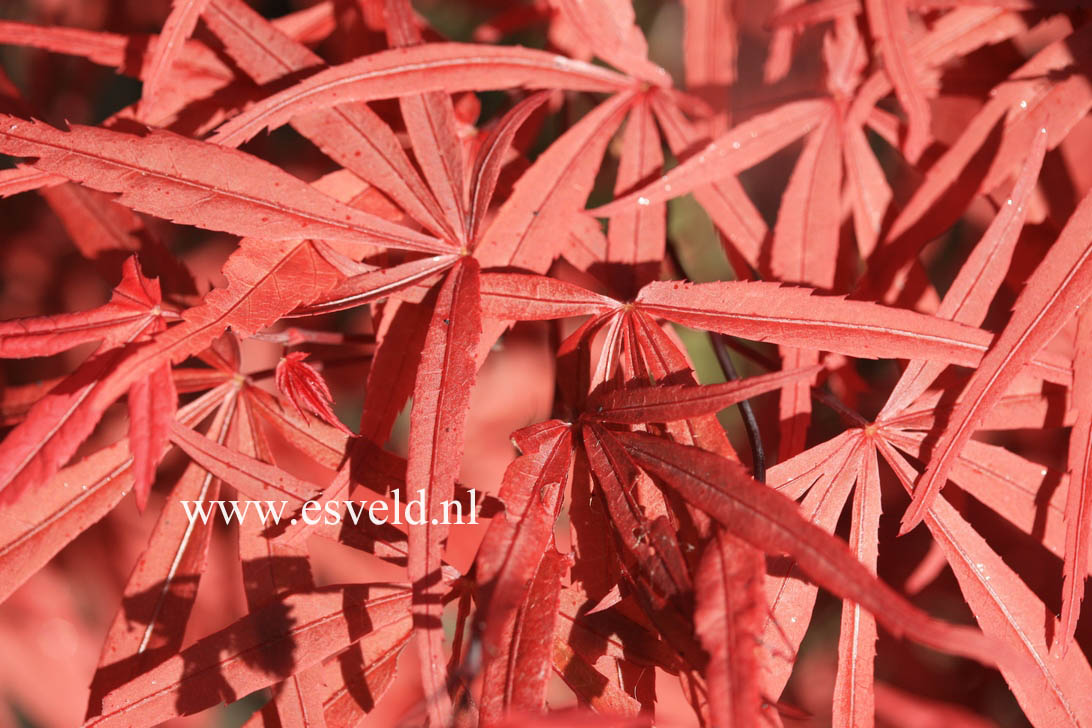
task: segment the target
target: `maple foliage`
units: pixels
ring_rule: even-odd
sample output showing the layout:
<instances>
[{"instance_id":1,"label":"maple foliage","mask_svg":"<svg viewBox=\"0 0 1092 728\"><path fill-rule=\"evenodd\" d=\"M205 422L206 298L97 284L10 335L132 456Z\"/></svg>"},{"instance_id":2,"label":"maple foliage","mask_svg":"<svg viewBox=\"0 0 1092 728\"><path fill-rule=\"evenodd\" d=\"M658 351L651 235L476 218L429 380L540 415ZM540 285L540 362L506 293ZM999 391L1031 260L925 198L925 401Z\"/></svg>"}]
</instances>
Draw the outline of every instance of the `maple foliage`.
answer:
<instances>
[{"instance_id":1,"label":"maple foliage","mask_svg":"<svg viewBox=\"0 0 1092 728\"><path fill-rule=\"evenodd\" d=\"M1092 528L1092 119L1092 14L1082 2L869 0L529 0L298 0L154 0L142 3L26 1L0 14L0 189L5 241L0 270L0 725L26 725L469 726L1092 725L1092 638L1082 617Z\"/></svg>"}]
</instances>

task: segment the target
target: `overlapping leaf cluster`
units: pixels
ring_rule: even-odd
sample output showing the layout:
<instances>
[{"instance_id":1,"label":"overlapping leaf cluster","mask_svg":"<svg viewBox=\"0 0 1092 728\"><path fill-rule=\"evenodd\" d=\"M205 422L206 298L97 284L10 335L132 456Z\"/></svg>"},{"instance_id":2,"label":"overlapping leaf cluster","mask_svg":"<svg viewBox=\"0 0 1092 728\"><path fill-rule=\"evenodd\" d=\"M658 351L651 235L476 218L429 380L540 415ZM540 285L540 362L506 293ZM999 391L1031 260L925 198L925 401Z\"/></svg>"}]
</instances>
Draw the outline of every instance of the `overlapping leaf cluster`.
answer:
<instances>
[{"instance_id":1,"label":"overlapping leaf cluster","mask_svg":"<svg viewBox=\"0 0 1092 728\"><path fill-rule=\"evenodd\" d=\"M449 39L404 0L323 1L272 21L241 0L174 0L154 36L0 20L0 42L80 59L141 80L139 99L95 125L45 123L56 103L0 75L0 151L14 161L0 173L0 195L42 198L50 212L19 223L87 258L76 277L115 285L102 305L22 311L0 323L0 357L61 359L58 378L27 377L16 361L0 397L0 598L32 600L59 553L134 496L147 536L88 679L86 726L151 725L262 691L268 700L247 725L362 725L398 680L417 686L404 719L431 725L628 725L660 720L706 726L777 725L807 717L788 685L793 672L831 687L805 707L840 726L981 720L968 711L877 682L877 629L985 666L965 669L981 681L994 667L1033 726L1092 725L1092 675L1078 628L1092 526L1092 210L1088 169L1092 15L1078 3L786 0L761 9L722 0L637 5L643 18L682 17L681 31L658 32L682 57L674 74L657 64L629 0L466 4L471 30ZM474 443L475 379L528 330L547 337L552 412L511 435L518 451L498 481L461 482L464 455ZM193 522L185 504L229 498L288 504L426 495L422 524ZM226 534L242 562L223 583L242 585L243 617L205 629L197 615ZM798 657L821 587L843 601L832 678ZM397 579L330 579L317 555L330 542L365 553ZM904 560L911 539L930 548L901 589L878 577L881 540ZM940 578L975 622L932 616L910 597ZM1038 430L1055 460L1043 466L1020 442L975 434ZM1023 573L1009 564L1016 549L1040 549L1058 579ZM295 130L285 148L307 157L308 181L263 139ZM472 533L448 525L449 500L487 524ZM903 509L901 542L881 532L883 505ZM216 249L221 276L210 288L198 254ZM727 433L717 413L739 407L744 425ZM694 244L694 215L706 215L716 230ZM521 391L492 392L501 409L519 404ZM726 382L699 384L709 373L711 351Z\"/></svg>"}]
</instances>

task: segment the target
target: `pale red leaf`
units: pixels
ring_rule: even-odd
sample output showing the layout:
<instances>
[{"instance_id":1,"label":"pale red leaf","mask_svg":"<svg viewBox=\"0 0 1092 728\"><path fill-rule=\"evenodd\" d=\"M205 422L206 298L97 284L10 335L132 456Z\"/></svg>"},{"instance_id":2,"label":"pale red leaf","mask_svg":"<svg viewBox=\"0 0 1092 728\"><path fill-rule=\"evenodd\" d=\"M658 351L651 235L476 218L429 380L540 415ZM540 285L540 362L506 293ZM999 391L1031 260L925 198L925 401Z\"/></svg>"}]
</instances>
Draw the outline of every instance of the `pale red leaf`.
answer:
<instances>
[{"instance_id":1,"label":"pale red leaf","mask_svg":"<svg viewBox=\"0 0 1092 728\"><path fill-rule=\"evenodd\" d=\"M432 311L428 305L429 298L424 303L394 302L387 304L385 315L386 330L380 345L374 354L366 385L364 407L361 418L360 435L378 444L385 443L400 412L413 391L415 378L421 358L422 350L432 317ZM390 311L392 303L397 307Z\"/></svg>"},{"instance_id":2,"label":"pale red leaf","mask_svg":"<svg viewBox=\"0 0 1092 728\"><path fill-rule=\"evenodd\" d=\"M649 283L639 295L636 303L644 312L688 326L750 339L804 348L832 351L860 358L921 358L973 366L978 364L993 338L989 333L976 328L915 312L842 297L817 295L810 289L783 286L777 283L736 281L699 284L664 281Z\"/></svg>"},{"instance_id":3,"label":"pale red leaf","mask_svg":"<svg viewBox=\"0 0 1092 728\"><path fill-rule=\"evenodd\" d=\"M27 483L48 479L89 435L107 407L149 370L170 359L177 362L208 347L229 325L238 335L249 336L305 301L313 299L336 282L337 274L309 242L280 244L244 239L240 249L226 262L223 272L230 282L227 287L210 292L202 305L186 310L183 323L162 333L151 343L136 349L116 349L93 357L32 407L27 417L0 444L0 487L9 499L17 496Z\"/></svg>"},{"instance_id":4,"label":"pale red leaf","mask_svg":"<svg viewBox=\"0 0 1092 728\"><path fill-rule=\"evenodd\" d=\"M1074 33L1047 45L996 87L990 99L964 126L962 134L938 160L931 165L922 183L892 223L886 237L894 243L889 250L890 257L906 256L908 248L914 252L957 220L975 194L986 191L981 184L985 170L979 169L978 156L1007 113L1024 118L1023 108L1034 107L1053 87L1042 81L1084 57L1075 52L1088 52L1092 26L1085 25ZM1011 149L1005 158L995 157L991 164L994 170L1005 169L1005 177L1023 163L1034 136L1029 133L1022 148ZM1014 14L983 8L985 27L993 38L1011 35L1014 30L1009 26L1000 34L990 26L992 16L1000 15L1000 19L1015 18ZM967 31L966 25L956 23L947 30L954 36ZM1048 136L1048 148L1063 137L1052 132ZM1039 122L1034 131L1047 125ZM883 267L871 263L870 267Z\"/></svg>"},{"instance_id":5,"label":"pale red leaf","mask_svg":"<svg viewBox=\"0 0 1092 728\"><path fill-rule=\"evenodd\" d=\"M774 278L781 281L801 284L827 291L834 287L839 248L842 166L841 123L832 107L823 122L809 137L792 173L778 209L778 216L769 250L769 268ZM810 382L800 382L782 391L779 400L780 431L778 461L786 460L804 449L811 417L811 401ZM818 363L818 352L795 350L789 347L782 347L782 368L796 368Z\"/></svg>"},{"instance_id":6,"label":"pale red leaf","mask_svg":"<svg viewBox=\"0 0 1092 728\"><path fill-rule=\"evenodd\" d=\"M1002 641L1028 658L1022 663L1033 667L1015 671L1001 664L1001 671L1029 720L1036 726L1080 725L1092 721L1092 695L1084 688L1092 679L1092 670L1080 650L1069 650L1063 657L1059 641L1055 640L1052 648L1047 641L1047 630L1059 636L1059 624L1048 609L1020 578L943 497L937 497L923 516L931 533L944 550L965 598L984 632ZM909 493L915 473L909 463L880 440L881 451Z\"/></svg>"},{"instance_id":7,"label":"pale red leaf","mask_svg":"<svg viewBox=\"0 0 1092 728\"><path fill-rule=\"evenodd\" d=\"M950 703L928 699L902 691L883 683L878 683L874 686L876 715L883 722L897 728L996 728L996 723L978 716L970 709Z\"/></svg>"},{"instance_id":8,"label":"pale red leaf","mask_svg":"<svg viewBox=\"0 0 1092 728\"><path fill-rule=\"evenodd\" d=\"M484 316L504 321L513 320L526 321L601 314L621 306L617 301L574 284L549 277L515 273L486 272L481 275L482 312Z\"/></svg>"},{"instance_id":9,"label":"pale red leaf","mask_svg":"<svg viewBox=\"0 0 1092 728\"><path fill-rule=\"evenodd\" d=\"M503 723L503 728L645 728L652 725L650 717L646 716L636 717L623 717L612 715L603 715L595 712L578 710L556 710L543 715L518 715Z\"/></svg>"},{"instance_id":10,"label":"pale red leaf","mask_svg":"<svg viewBox=\"0 0 1092 728\"><path fill-rule=\"evenodd\" d=\"M1066 528L1066 540L1060 640L1062 654L1066 653L1075 631L1082 601L1087 573L1090 541L1092 537L1092 316L1086 304L1080 315L1077 336L1077 349L1074 365L1074 406L1077 411L1077 419L1071 431L1068 458L1069 480L1065 510Z\"/></svg>"},{"instance_id":11,"label":"pale red leaf","mask_svg":"<svg viewBox=\"0 0 1092 728\"><path fill-rule=\"evenodd\" d=\"M551 88L611 92L627 88L632 82L609 70L546 52L514 46L491 46L455 43L432 43L410 48L398 48L371 54L315 74L296 85L268 97L220 128L212 141L236 147L266 128L273 129L304 113L346 103L398 97L432 91L451 93L516 87Z\"/></svg>"},{"instance_id":12,"label":"pale red leaf","mask_svg":"<svg viewBox=\"0 0 1092 728\"><path fill-rule=\"evenodd\" d=\"M658 276L660 265L665 253L664 248L667 231L666 205L658 204L637 207L613 218L609 223L606 261L608 265L607 275L619 297L628 298L644 284ZM622 148L614 191L616 196L621 196L660 174L663 166L663 156L660 138L647 96L631 108L622 138Z\"/></svg>"},{"instance_id":13,"label":"pale red leaf","mask_svg":"<svg viewBox=\"0 0 1092 728\"><path fill-rule=\"evenodd\" d=\"M141 77L144 82L142 94L142 106L152 107L159 99L161 87L165 84L168 73L179 54L181 54L185 42L194 31L201 13L210 0L173 0L172 7L156 43L141 72Z\"/></svg>"},{"instance_id":14,"label":"pale red leaf","mask_svg":"<svg viewBox=\"0 0 1092 728\"><path fill-rule=\"evenodd\" d=\"M135 257L129 257L123 265L121 281L115 289L108 303L90 311L0 322L0 358L15 358L48 356L90 341L101 341L100 347L102 351L123 345L144 332L152 333L162 314L160 307L161 299L158 281L144 277Z\"/></svg>"},{"instance_id":15,"label":"pale red leaf","mask_svg":"<svg viewBox=\"0 0 1092 728\"><path fill-rule=\"evenodd\" d=\"M590 51L603 60L633 77L657 86L671 86L671 77L664 69L648 60L648 48L643 34L637 24L631 0L552 0Z\"/></svg>"},{"instance_id":16,"label":"pale red leaf","mask_svg":"<svg viewBox=\"0 0 1092 728\"><path fill-rule=\"evenodd\" d=\"M877 244L884 217L893 197L893 193L882 168L871 148L863 128L849 123L843 123L843 153L847 182L844 194L851 195L854 213L854 226L858 248L863 256L870 256Z\"/></svg>"},{"instance_id":17,"label":"pale red leaf","mask_svg":"<svg viewBox=\"0 0 1092 728\"><path fill-rule=\"evenodd\" d=\"M463 146L457 132L455 114L451 96L443 91L425 91L399 96L399 105L415 158L443 214L447 229L462 248L467 244L466 182ZM421 47L421 35L417 28L409 0L385 0L386 33L393 48Z\"/></svg>"},{"instance_id":18,"label":"pale red leaf","mask_svg":"<svg viewBox=\"0 0 1092 728\"><path fill-rule=\"evenodd\" d=\"M170 439L195 462L220 479L236 488L254 502L265 500L271 507L274 502L284 500L294 507L311 498L321 489L288 473L274 465L263 462L241 452L230 449L198 433L176 421L171 426Z\"/></svg>"},{"instance_id":19,"label":"pale red leaf","mask_svg":"<svg viewBox=\"0 0 1092 728\"><path fill-rule=\"evenodd\" d=\"M101 65L119 68L125 63L125 51L131 40L128 36L119 34L56 26L52 27L19 22L5 19L0 25L0 43L37 48L53 52L79 56Z\"/></svg>"},{"instance_id":20,"label":"pale red leaf","mask_svg":"<svg viewBox=\"0 0 1092 728\"><path fill-rule=\"evenodd\" d=\"M792 64L793 52L797 42L798 31L794 27L774 26L772 34L768 41L769 45L763 69L763 79L768 84L773 84L784 80L788 74ZM801 4L802 0L777 0L775 6L778 16L786 9Z\"/></svg>"},{"instance_id":21,"label":"pale red leaf","mask_svg":"<svg viewBox=\"0 0 1092 728\"><path fill-rule=\"evenodd\" d=\"M62 378L55 378L38 381L30 384L5 387L0 393L0 423L4 426L11 426L17 424L23 420L32 406L60 382Z\"/></svg>"},{"instance_id":22,"label":"pale red leaf","mask_svg":"<svg viewBox=\"0 0 1092 728\"><path fill-rule=\"evenodd\" d=\"M876 632L875 616L864 611L860 605L848 600L843 602L838 651L838 668L834 687L832 724L836 726L870 726L874 724L874 671ZM881 511L880 479L876 451L873 446L867 444L864 455L860 460L860 468L854 495L849 544L854 557L875 574L877 570L879 526Z\"/></svg>"},{"instance_id":23,"label":"pale red leaf","mask_svg":"<svg viewBox=\"0 0 1092 728\"><path fill-rule=\"evenodd\" d=\"M330 0L323 0L310 6L278 17L270 21L277 29L301 43L316 44L326 39L336 30L337 22L334 3ZM220 4L227 0L212 0L212 4Z\"/></svg>"},{"instance_id":24,"label":"pale red leaf","mask_svg":"<svg viewBox=\"0 0 1092 728\"><path fill-rule=\"evenodd\" d=\"M406 589L379 585L333 587L321 591L288 596L250 614L222 630L203 639L156 667L108 694L103 700L103 713L85 725L92 726L125 726L154 724L179 715L191 714L212 706L226 698L229 702L321 662L367 634L386 628L400 631L409 620L410 593Z\"/></svg>"},{"instance_id":25,"label":"pale red leaf","mask_svg":"<svg viewBox=\"0 0 1092 728\"><path fill-rule=\"evenodd\" d=\"M558 232L568 228L568 221L586 202L607 145L633 100L632 93L619 93L597 106L550 145L521 177L485 232L475 253L483 268L513 266L543 274L568 241Z\"/></svg>"},{"instance_id":26,"label":"pale red leaf","mask_svg":"<svg viewBox=\"0 0 1092 728\"><path fill-rule=\"evenodd\" d=\"M96 672L92 681L88 715L93 716L101 713L101 699L109 691L131 680L179 651L205 566L213 524L197 519L192 523L183 516L183 502L215 500L219 491L219 481L197 464L190 463L166 499L146 547L126 583L121 605L114 617L103 643ZM237 404L237 390L226 390L209 432L220 444L225 441Z\"/></svg>"},{"instance_id":27,"label":"pale red leaf","mask_svg":"<svg viewBox=\"0 0 1092 728\"><path fill-rule=\"evenodd\" d=\"M239 555L247 604L253 612L277 598L293 592L314 590L315 584L306 552L280 540L267 539L263 533L267 525L259 518L250 518L239 523ZM303 728L326 728L323 696L325 692L321 666L315 665L294 674L275 687L273 700L261 709L268 722ZM240 404L241 413L235 419L231 430L232 446L244 454L266 461L272 461L272 449L257 424L255 414L249 406L249 397L244 397Z\"/></svg>"},{"instance_id":28,"label":"pale red leaf","mask_svg":"<svg viewBox=\"0 0 1092 728\"><path fill-rule=\"evenodd\" d=\"M784 480L783 491L792 498L803 487L809 488L800 506L801 515L828 533L833 533L857 478L862 451L859 432L848 431L837 438L798 455L785 463L771 468L767 477L772 485ZM780 695L789 679L797 658L797 652L809 627L817 597L818 588L794 561L776 566L766 578L765 589L769 613L764 623L761 641L765 653L762 662L763 695Z\"/></svg>"},{"instance_id":29,"label":"pale red leaf","mask_svg":"<svg viewBox=\"0 0 1092 728\"><path fill-rule=\"evenodd\" d=\"M354 646L323 667L324 682L330 692L323 701L326 724L332 726L355 725L363 715L369 713L394 681L397 673L397 660L412 635L412 626L408 625L403 633L393 630L384 630L370 634L361 640L358 646Z\"/></svg>"},{"instance_id":30,"label":"pale red leaf","mask_svg":"<svg viewBox=\"0 0 1092 728\"><path fill-rule=\"evenodd\" d=\"M729 130L659 179L608 204L590 211L598 217L610 217L633 208L662 202L689 193L696 188L738 173L751 167L772 155L813 129L829 116L830 101L824 100L806 100L787 103L775 110L755 117Z\"/></svg>"},{"instance_id":31,"label":"pale red leaf","mask_svg":"<svg viewBox=\"0 0 1092 728\"><path fill-rule=\"evenodd\" d=\"M23 498L0 510L0 601L4 601L17 588L52 559L64 547L111 511L128 492L133 483L132 462L127 440L120 440L61 470L49 480L34 498ZM203 395L178 411L178 421L191 427L204 418L225 398L229 385L224 385Z\"/></svg>"},{"instance_id":32,"label":"pale red leaf","mask_svg":"<svg viewBox=\"0 0 1092 728\"><path fill-rule=\"evenodd\" d=\"M339 106L296 117L291 125L338 163L380 189L413 218L437 234L443 233L442 214L390 127L365 104ZM204 17L210 28L225 44L225 49L248 75L259 83L269 83L294 72L321 67L324 63L320 57L259 15L242 0L213 0L205 10Z\"/></svg>"},{"instance_id":33,"label":"pale red leaf","mask_svg":"<svg viewBox=\"0 0 1092 728\"><path fill-rule=\"evenodd\" d=\"M71 183L41 189L41 194L59 218L69 236L85 258L94 259L108 251L138 251L141 246L140 235L142 223L138 215L131 210L112 201L109 195Z\"/></svg>"},{"instance_id":34,"label":"pale red leaf","mask_svg":"<svg viewBox=\"0 0 1092 728\"><path fill-rule=\"evenodd\" d=\"M953 482L1060 558L1064 558L1066 533L1064 519L1065 493L1067 489L1067 476L1040 464L1032 462L1001 447L970 440L960 454L950 473ZM925 433L898 432L885 428L885 438L903 451L920 458ZM1044 502L1045 492L1050 492L1050 498Z\"/></svg>"},{"instance_id":35,"label":"pale red leaf","mask_svg":"<svg viewBox=\"0 0 1092 728\"><path fill-rule=\"evenodd\" d=\"M883 58L884 65L899 101L908 118L908 132L903 146L908 159L915 162L931 140L930 122L931 116L928 100L916 67L919 61L913 56L910 45L910 25L906 0L864 0L864 6L872 35Z\"/></svg>"},{"instance_id":36,"label":"pale red leaf","mask_svg":"<svg viewBox=\"0 0 1092 728\"><path fill-rule=\"evenodd\" d=\"M294 448L327 469L337 469L341 464L350 438L341 430L327 425L317 420L298 417L292 411L283 409L277 399L264 390L254 387L248 387L245 391L248 410L258 417Z\"/></svg>"},{"instance_id":37,"label":"pale red leaf","mask_svg":"<svg viewBox=\"0 0 1092 728\"><path fill-rule=\"evenodd\" d=\"M42 189L41 194L59 218L68 235L84 257L94 261L106 279L113 279L117 270L117 258L131 251L138 254L141 265L171 294L196 293L196 286L191 272L146 225L140 215L112 200L110 195L71 182Z\"/></svg>"},{"instance_id":38,"label":"pale red leaf","mask_svg":"<svg viewBox=\"0 0 1092 728\"><path fill-rule=\"evenodd\" d=\"M67 181L65 177L49 174L26 165L21 165L15 168L0 170L0 199L28 191L62 184Z\"/></svg>"},{"instance_id":39,"label":"pale red leaf","mask_svg":"<svg viewBox=\"0 0 1092 728\"><path fill-rule=\"evenodd\" d=\"M0 116L0 151L14 156L35 157L34 166L102 191L120 193L119 203L176 222L242 235L275 240L303 240L307 238L325 238L371 249L375 245L438 253L448 248L443 242L399 226L365 212L348 207L271 164L239 151L157 130L141 136L74 124L67 133L39 122L29 122L9 116Z\"/></svg>"},{"instance_id":40,"label":"pale red leaf","mask_svg":"<svg viewBox=\"0 0 1092 728\"><path fill-rule=\"evenodd\" d=\"M1079 306L1092 294L1092 243L1088 240L1092 227L1092 194L1083 199L1042 261L1028 279L1013 309L1012 316L963 390L962 397L939 437L927 468L915 488L912 503L903 517L901 531L905 533L920 522L925 511L944 485L953 462L991 407L1003 396L1022 368L1070 319Z\"/></svg>"},{"instance_id":41,"label":"pale red leaf","mask_svg":"<svg viewBox=\"0 0 1092 728\"><path fill-rule=\"evenodd\" d=\"M801 284L821 289L830 289L834 283L838 253L842 167L841 125L833 107L826 107L817 128L810 134L791 175L778 209L778 217L770 247L770 270L776 279L784 282Z\"/></svg>"},{"instance_id":42,"label":"pale red leaf","mask_svg":"<svg viewBox=\"0 0 1092 728\"><path fill-rule=\"evenodd\" d=\"M185 311L182 323L160 334L153 343L135 352L116 370L110 373L104 385L109 391L103 400L119 396L121 391L147 368L167 359L176 363L205 349L229 328L238 336L249 337L302 304L316 299L339 281L338 272L309 241L276 243L245 238L223 267L222 272L229 284L208 293L201 304Z\"/></svg>"},{"instance_id":43,"label":"pale red leaf","mask_svg":"<svg viewBox=\"0 0 1092 728\"><path fill-rule=\"evenodd\" d=\"M854 430L848 430L832 439L814 446L788 460L777 463L767 471L767 485L781 492L794 501L799 499L823 477L829 477L832 472L838 471L845 459L847 452L856 446L859 433Z\"/></svg>"},{"instance_id":44,"label":"pale red leaf","mask_svg":"<svg viewBox=\"0 0 1092 728\"><path fill-rule=\"evenodd\" d=\"M449 254L417 259L391 267L379 268L349 277L325 293L320 299L292 312L291 316L302 316L329 313L380 301L410 287L427 285L437 276L457 262L459 256Z\"/></svg>"},{"instance_id":45,"label":"pale red leaf","mask_svg":"<svg viewBox=\"0 0 1092 728\"><path fill-rule=\"evenodd\" d=\"M549 97L549 93L544 91L535 94L525 99L508 111L492 129L477 150L470 179L470 201L468 205L468 235L470 240L476 240L486 217L505 160L505 156L510 149L516 133L527 120Z\"/></svg>"},{"instance_id":46,"label":"pale red leaf","mask_svg":"<svg viewBox=\"0 0 1092 728\"><path fill-rule=\"evenodd\" d=\"M98 423L104 410L120 395L102 384L104 380L123 360L128 348L117 348L91 357L31 407L26 418L9 433L0 444L0 500L11 503L30 485L47 483L61 466L65 464Z\"/></svg>"},{"instance_id":47,"label":"pale red leaf","mask_svg":"<svg viewBox=\"0 0 1092 728\"><path fill-rule=\"evenodd\" d=\"M730 86L736 79L736 58L738 50L737 26L731 5L714 0L683 0L684 28L683 47L686 87L690 90L700 92L707 100L712 94L710 90Z\"/></svg>"},{"instance_id":48,"label":"pale red leaf","mask_svg":"<svg viewBox=\"0 0 1092 728\"><path fill-rule=\"evenodd\" d=\"M793 386L782 389L778 400L780 433L777 460L782 461L791 458L805 449L812 410L812 387L809 381L798 381ZM818 363L821 355L818 351L797 349L790 347L781 347L781 363L783 369L793 369L804 368Z\"/></svg>"},{"instance_id":49,"label":"pale red leaf","mask_svg":"<svg viewBox=\"0 0 1092 728\"><path fill-rule=\"evenodd\" d=\"M723 236L722 243L730 241L738 252L754 267L758 267L760 260L760 252L768 234L767 224L734 174L705 185L700 185L693 190L694 197L706 211ZM686 119L674 103L667 103L662 94L653 97L653 108L665 139L674 154L683 161L699 155L707 140ZM710 4L716 6L721 4L716 1Z\"/></svg>"},{"instance_id":50,"label":"pale red leaf","mask_svg":"<svg viewBox=\"0 0 1092 728\"><path fill-rule=\"evenodd\" d=\"M1068 51L1071 57L1063 72L1056 75L1056 82L1044 89L1034 87L1020 98L1018 105L1023 113L1013 114L1009 118L1000 144L990 166L980 184L980 190L993 190L1018 170L1025 155L1042 129L1046 129L1051 148L1055 147L1070 134L1092 109L1092 89L1085 75L1092 66L1092 52L1085 46L1087 42L1081 26L1067 41Z\"/></svg>"},{"instance_id":51,"label":"pale red leaf","mask_svg":"<svg viewBox=\"0 0 1092 728\"><path fill-rule=\"evenodd\" d=\"M1027 205L1035 188L1046 150L1047 135L1043 132L1037 136L1014 187L1007 199L946 293L936 316L975 326L980 325L985 318L989 305L1004 279L1027 214ZM885 419L904 408L924 393L943 369L942 363L911 362L900 379L878 419Z\"/></svg>"}]
</instances>

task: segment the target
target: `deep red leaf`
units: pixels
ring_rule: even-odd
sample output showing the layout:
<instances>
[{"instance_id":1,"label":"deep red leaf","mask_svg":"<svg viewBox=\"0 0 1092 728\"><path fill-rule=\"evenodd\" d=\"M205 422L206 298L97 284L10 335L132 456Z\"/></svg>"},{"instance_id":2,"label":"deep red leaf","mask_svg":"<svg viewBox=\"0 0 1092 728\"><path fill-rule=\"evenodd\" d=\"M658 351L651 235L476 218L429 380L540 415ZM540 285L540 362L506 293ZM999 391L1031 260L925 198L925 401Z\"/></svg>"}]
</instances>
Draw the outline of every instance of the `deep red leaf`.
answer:
<instances>
[{"instance_id":1,"label":"deep red leaf","mask_svg":"<svg viewBox=\"0 0 1092 728\"><path fill-rule=\"evenodd\" d=\"M134 491L139 511L143 511L146 506L149 494L155 480L155 473L164 448L168 443L170 427L175 418L178 396L169 362L162 362L145 377L134 382L129 391L128 408L130 421L129 440L133 457Z\"/></svg>"},{"instance_id":2,"label":"deep red leaf","mask_svg":"<svg viewBox=\"0 0 1092 728\"><path fill-rule=\"evenodd\" d=\"M569 427L557 419L517 431L513 437L522 453L506 470L498 497L505 503L505 512L494 518L482 541L476 561L478 578L484 593L482 601L486 630L482 637L485 657L490 661L502 652L501 634L523 601L539 563L549 546L572 460L572 435Z\"/></svg>"},{"instance_id":3,"label":"deep red leaf","mask_svg":"<svg viewBox=\"0 0 1092 728\"><path fill-rule=\"evenodd\" d=\"M551 547L544 551L534 569L524 598L518 605L518 611L508 620L497 644L501 651L486 662L482 697L480 701L481 726L501 725L508 714L541 713L546 705L547 688L554 651L553 638L559 616L561 581L570 561Z\"/></svg>"},{"instance_id":4,"label":"deep red leaf","mask_svg":"<svg viewBox=\"0 0 1092 728\"><path fill-rule=\"evenodd\" d=\"M758 676L757 642L764 602L762 591L765 564L761 552L723 532L718 532L717 536L707 545L696 578L697 605L695 613L695 630L711 657L706 675L709 694L711 721L712 725L756 725L759 720L760 694Z\"/></svg>"},{"instance_id":5,"label":"deep red leaf","mask_svg":"<svg viewBox=\"0 0 1092 728\"><path fill-rule=\"evenodd\" d=\"M413 608L422 665L422 679L432 721L443 726L451 719L451 705L447 690L443 653L443 634L440 628L444 587L441 575L441 559L449 529L448 503L452 498L462 454L464 428L477 366L477 348L482 329L480 307L479 268L473 258L465 257L450 272L441 287L423 347L414 388L414 405L410 418L410 439L406 478L411 487L418 484L425 493L424 524L409 526L409 574L414 593Z\"/></svg>"},{"instance_id":6,"label":"deep red leaf","mask_svg":"<svg viewBox=\"0 0 1092 728\"><path fill-rule=\"evenodd\" d=\"M318 417L328 424L350 435L353 433L337 418L331 407L333 398L327 385L321 374L304 361L309 355L305 352L291 352L282 357L276 368L275 379L278 388L282 394L286 395L301 418L306 418L305 410Z\"/></svg>"},{"instance_id":7,"label":"deep red leaf","mask_svg":"<svg viewBox=\"0 0 1092 728\"><path fill-rule=\"evenodd\" d=\"M736 535L768 553L790 554L807 574L825 588L868 609L880 623L897 635L905 635L936 649L973 658L988 665L1005 658L993 642L986 639L977 631L936 621L916 609L890 588L870 574L852 555L843 542L831 536L802 517L795 503L757 483L737 464L711 453L641 433L614 433L636 461L669 484L696 507L706 511Z\"/></svg>"},{"instance_id":8,"label":"deep red leaf","mask_svg":"<svg viewBox=\"0 0 1092 728\"><path fill-rule=\"evenodd\" d=\"M593 393L587 404L589 419L605 422L632 424L667 422L714 414L727 407L763 393L778 390L801 380L812 380L815 374L822 370L821 365L751 377L741 380L703 386L681 385L640 386Z\"/></svg>"}]
</instances>

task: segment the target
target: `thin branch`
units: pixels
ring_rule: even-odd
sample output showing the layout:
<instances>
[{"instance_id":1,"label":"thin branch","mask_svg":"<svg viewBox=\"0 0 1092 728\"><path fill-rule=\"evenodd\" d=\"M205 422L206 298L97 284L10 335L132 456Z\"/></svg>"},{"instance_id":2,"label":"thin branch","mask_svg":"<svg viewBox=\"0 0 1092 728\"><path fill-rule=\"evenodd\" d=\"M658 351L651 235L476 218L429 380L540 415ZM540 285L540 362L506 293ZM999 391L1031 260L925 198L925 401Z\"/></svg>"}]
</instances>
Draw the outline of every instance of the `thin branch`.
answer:
<instances>
[{"instance_id":1,"label":"thin branch","mask_svg":"<svg viewBox=\"0 0 1092 728\"><path fill-rule=\"evenodd\" d=\"M754 478L760 482L765 482L766 474L766 456L758 423L749 400L743 400L737 404L750 442L753 464L752 469ZM727 342L729 338L722 334L710 333L709 335L718 361L726 379L734 382L740 378L732 362Z\"/></svg>"}]
</instances>

